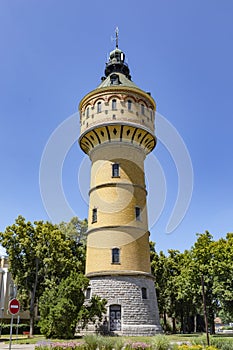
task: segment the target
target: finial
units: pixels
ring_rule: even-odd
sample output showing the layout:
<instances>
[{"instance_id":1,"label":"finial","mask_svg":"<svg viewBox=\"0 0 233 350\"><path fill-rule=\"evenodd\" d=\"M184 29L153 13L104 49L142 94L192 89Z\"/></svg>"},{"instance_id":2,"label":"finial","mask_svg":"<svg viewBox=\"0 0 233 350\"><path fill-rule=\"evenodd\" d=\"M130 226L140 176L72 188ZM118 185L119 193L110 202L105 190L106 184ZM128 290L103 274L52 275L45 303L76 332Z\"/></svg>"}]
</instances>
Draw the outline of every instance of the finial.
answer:
<instances>
[{"instance_id":1,"label":"finial","mask_svg":"<svg viewBox=\"0 0 233 350\"><path fill-rule=\"evenodd\" d=\"M116 48L118 48L118 44L119 30L117 26L115 30L116 37L115 41L116 39Z\"/></svg>"}]
</instances>

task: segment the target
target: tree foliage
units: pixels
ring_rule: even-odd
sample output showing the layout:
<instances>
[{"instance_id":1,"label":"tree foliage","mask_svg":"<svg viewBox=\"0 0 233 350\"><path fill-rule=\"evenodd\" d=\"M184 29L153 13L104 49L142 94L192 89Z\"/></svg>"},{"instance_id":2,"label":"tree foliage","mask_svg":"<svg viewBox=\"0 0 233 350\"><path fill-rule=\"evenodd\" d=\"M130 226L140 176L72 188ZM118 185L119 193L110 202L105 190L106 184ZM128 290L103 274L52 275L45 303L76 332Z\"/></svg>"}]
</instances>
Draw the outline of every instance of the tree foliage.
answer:
<instances>
[{"instance_id":1,"label":"tree foliage","mask_svg":"<svg viewBox=\"0 0 233 350\"><path fill-rule=\"evenodd\" d=\"M33 334L35 308L36 302L41 296L47 286L52 280L54 284L59 284L63 279L68 277L72 271L83 272L84 270L85 254L82 246L77 244L77 240L68 235L57 226L49 222L37 221L33 224L25 219L20 215L13 225L7 227L5 231L0 233L0 239L1 243L6 249L9 261L9 269L15 284L17 285L18 293L21 303L25 308L29 308L30 316L30 333Z\"/></svg>"},{"instance_id":2,"label":"tree foliage","mask_svg":"<svg viewBox=\"0 0 233 350\"><path fill-rule=\"evenodd\" d=\"M106 301L93 297L89 302L88 306L84 304L85 297L84 295L84 291L87 287L89 283L89 280L81 274L73 271L68 278L62 280L57 286L54 282L47 288L40 299L39 308L40 306L40 320L39 324L41 328L42 333L46 335L46 337L57 338L62 338L69 339L74 337L75 332L78 320L82 320L84 327L88 321L102 317L102 313L106 311L105 308Z\"/></svg>"},{"instance_id":3,"label":"tree foliage","mask_svg":"<svg viewBox=\"0 0 233 350\"><path fill-rule=\"evenodd\" d=\"M30 331L33 335L34 315L36 302L40 299L41 327L47 336L54 336L65 335L69 338L73 336L77 320L84 327L90 321L94 322L102 317L106 302L95 296L90 300L84 301L84 291L88 285L88 281L84 276L87 221L74 218L68 223L63 222L57 225L53 225L49 222L37 221L32 223L19 216L13 225L7 227L5 231L0 233L0 242L6 249L8 255L10 272L17 287L21 305L30 312ZM168 250L167 254L156 252L154 243L151 243L151 268L154 275L159 309L162 316L165 330L169 328L168 318L172 320L171 329L174 333L178 329L183 332L200 331L204 329L203 314L203 305L201 279L204 279L204 288L209 326L214 334L214 317L219 314L225 319L233 321L233 233L228 233L226 237L215 241L207 230L204 234L197 234L197 239L192 248L181 253L177 250Z\"/></svg>"},{"instance_id":4,"label":"tree foliage","mask_svg":"<svg viewBox=\"0 0 233 350\"><path fill-rule=\"evenodd\" d=\"M81 220L77 217L73 217L68 223L66 222L61 222L58 226L59 229L68 237L69 237L76 242L76 244L84 246L86 246L86 236L87 228L88 224L87 219Z\"/></svg>"},{"instance_id":5,"label":"tree foliage","mask_svg":"<svg viewBox=\"0 0 233 350\"><path fill-rule=\"evenodd\" d=\"M151 261L152 271L156 278L155 283L160 313L163 317L164 330L168 329L167 320L167 315L172 321L172 331L176 332L177 324L182 332L199 331L204 329L203 316L203 305L201 279L203 277L206 303L209 325L212 333L214 333L214 318L220 311L228 317L233 319L233 281L232 277L233 273L233 233L227 234L226 238L215 241L210 233L207 230L205 233L197 234L197 239L192 248L183 253L173 250L168 250L167 256L162 252L158 253L154 250L152 245Z\"/></svg>"}]
</instances>

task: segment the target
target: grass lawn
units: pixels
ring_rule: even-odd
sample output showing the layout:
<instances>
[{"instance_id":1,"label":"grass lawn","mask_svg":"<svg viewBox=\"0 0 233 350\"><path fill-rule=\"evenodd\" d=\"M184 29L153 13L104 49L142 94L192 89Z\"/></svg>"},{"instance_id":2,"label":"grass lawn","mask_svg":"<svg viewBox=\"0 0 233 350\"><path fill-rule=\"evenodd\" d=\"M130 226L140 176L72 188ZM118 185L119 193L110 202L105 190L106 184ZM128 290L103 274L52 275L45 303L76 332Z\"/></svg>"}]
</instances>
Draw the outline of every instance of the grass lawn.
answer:
<instances>
[{"instance_id":1,"label":"grass lawn","mask_svg":"<svg viewBox=\"0 0 233 350\"><path fill-rule=\"evenodd\" d=\"M13 335L12 338L12 343L15 344L35 344L41 341L46 341L46 338L42 335L36 335L31 338L28 337L24 335L18 335L18 337L15 336L17 335ZM2 335L0 339L0 342L8 343L10 339L10 335Z\"/></svg>"},{"instance_id":2,"label":"grass lawn","mask_svg":"<svg viewBox=\"0 0 233 350\"><path fill-rule=\"evenodd\" d=\"M31 338L29 338L24 335L19 335L16 340L16 335L13 335L12 339L12 343L15 344L34 344L42 342L70 342L68 341L77 342L83 342L84 338L77 337L73 339L69 340L53 339L47 339L42 335L36 335ZM201 337L204 338L206 334L197 333L199 334L176 334L166 335L166 336L170 342L190 342ZM150 342L153 337L140 336L136 336L128 337L125 336L121 338L123 338L125 342L141 342L150 343ZM219 334L212 336L209 338L213 337L218 339L223 338L229 340L233 342L233 336L231 335L223 334L225 335ZM9 335L2 335L0 339L0 342L5 342L5 343L9 342ZM117 339L117 337L113 338Z\"/></svg>"}]
</instances>

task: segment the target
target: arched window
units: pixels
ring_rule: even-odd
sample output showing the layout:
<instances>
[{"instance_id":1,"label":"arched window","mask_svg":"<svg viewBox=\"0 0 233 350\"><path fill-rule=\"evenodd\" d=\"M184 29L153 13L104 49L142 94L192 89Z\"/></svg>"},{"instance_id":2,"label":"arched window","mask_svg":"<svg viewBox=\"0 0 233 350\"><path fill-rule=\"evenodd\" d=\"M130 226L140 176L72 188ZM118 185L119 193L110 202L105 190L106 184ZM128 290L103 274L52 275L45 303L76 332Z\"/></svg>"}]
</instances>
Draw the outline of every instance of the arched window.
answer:
<instances>
[{"instance_id":1,"label":"arched window","mask_svg":"<svg viewBox=\"0 0 233 350\"><path fill-rule=\"evenodd\" d=\"M117 103L116 99L113 99L112 102L112 110L116 110L117 108L116 109Z\"/></svg>"},{"instance_id":2,"label":"arched window","mask_svg":"<svg viewBox=\"0 0 233 350\"><path fill-rule=\"evenodd\" d=\"M128 100L127 103L128 110L131 111L132 109L132 101L130 100Z\"/></svg>"},{"instance_id":3,"label":"arched window","mask_svg":"<svg viewBox=\"0 0 233 350\"><path fill-rule=\"evenodd\" d=\"M118 248L113 248L112 251L112 264L119 264L120 262L120 249Z\"/></svg>"},{"instance_id":4,"label":"arched window","mask_svg":"<svg viewBox=\"0 0 233 350\"><path fill-rule=\"evenodd\" d=\"M101 103L102 102L98 102L97 105L97 113L100 113L102 108Z\"/></svg>"}]
</instances>

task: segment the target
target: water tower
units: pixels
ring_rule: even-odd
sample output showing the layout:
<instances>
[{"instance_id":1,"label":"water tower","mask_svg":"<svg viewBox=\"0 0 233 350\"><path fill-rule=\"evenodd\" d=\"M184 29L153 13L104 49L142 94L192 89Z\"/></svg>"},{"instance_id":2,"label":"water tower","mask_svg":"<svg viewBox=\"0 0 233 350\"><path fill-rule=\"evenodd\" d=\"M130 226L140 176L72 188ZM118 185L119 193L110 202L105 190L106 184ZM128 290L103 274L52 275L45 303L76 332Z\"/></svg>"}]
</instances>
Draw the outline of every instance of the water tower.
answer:
<instances>
[{"instance_id":1,"label":"water tower","mask_svg":"<svg viewBox=\"0 0 233 350\"><path fill-rule=\"evenodd\" d=\"M90 280L90 287L87 291L87 299L96 294L108 300L107 312L104 322L105 329L110 333L122 335L153 335L161 331L154 281L151 271L146 197L147 191L145 183L144 162L147 155L154 149L156 142L154 126L156 105L150 93L144 91L134 84L131 78L129 68L125 61L125 53L118 48L118 35L116 31L116 48L111 52L105 68L105 76L101 78L101 84L82 99L79 106L81 130L79 141L80 147L89 157L91 161L91 180L89 194L89 207L86 270L86 275Z\"/></svg>"}]
</instances>

